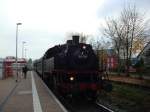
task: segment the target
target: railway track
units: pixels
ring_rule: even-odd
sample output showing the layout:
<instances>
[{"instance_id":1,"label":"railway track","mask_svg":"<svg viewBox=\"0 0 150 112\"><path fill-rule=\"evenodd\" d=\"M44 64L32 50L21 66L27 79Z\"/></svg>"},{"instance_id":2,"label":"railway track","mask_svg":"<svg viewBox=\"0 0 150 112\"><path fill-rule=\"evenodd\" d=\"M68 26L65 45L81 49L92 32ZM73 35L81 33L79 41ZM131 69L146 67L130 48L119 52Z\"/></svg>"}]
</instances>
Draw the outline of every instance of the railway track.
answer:
<instances>
[{"instance_id":1,"label":"railway track","mask_svg":"<svg viewBox=\"0 0 150 112\"><path fill-rule=\"evenodd\" d=\"M53 92L56 96L58 99L64 106L68 111L69 112L114 112L114 111L101 104L100 103L91 101L84 98L84 99L81 97L75 98L77 99L65 98L58 94L53 91Z\"/></svg>"},{"instance_id":2,"label":"railway track","mask_svg":"<svg viewBox=\"0 0 150 112\"><path fill-rule=\"evenodd\" d=\"M114 112L114 111L101 104L100 103L91 101L84 98L84 99L81 97L76 98L78 99L66 98L62 97L62 96L54 91L51 90L55 96L61 103L62 104L63 104L65 108L66 108L68 112ZM43 82L45 86L47 86L47 89L51 89L50 88Z\"/></svg>"},{"instance_id":3,"label":"railway track","mask_svg":"<svg viewBox=\"0 0 150 112\"><path fill-rule=\"evenodd\" d=\"M59 98L62 103L67 108L69 112L115 112L113 111L112 110L108 108L103 105L96 102L89 101L84 99L83 101L82 98L81 98L77 100L68 100L60 98Z\"/></svg>"},{"instance_id":4,"label":"railway track","mask_svg":"<svg viewBox=\"0 0 150 112\"><path fill-rule=\"evenodd\" d=\"M95 102L96 104L104 109L108 112L114 112L114 111L101 104L97 102Z\"/></svg>"}]
</instances>

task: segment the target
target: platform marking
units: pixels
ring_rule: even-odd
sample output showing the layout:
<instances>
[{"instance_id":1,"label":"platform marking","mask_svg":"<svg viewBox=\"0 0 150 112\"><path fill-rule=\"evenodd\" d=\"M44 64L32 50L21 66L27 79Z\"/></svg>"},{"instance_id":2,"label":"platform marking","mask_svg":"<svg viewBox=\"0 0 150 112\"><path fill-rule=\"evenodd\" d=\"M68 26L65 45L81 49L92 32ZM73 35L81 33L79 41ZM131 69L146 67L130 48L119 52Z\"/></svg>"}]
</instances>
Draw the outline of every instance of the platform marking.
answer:
<instances>
[{"instance_id":1,"label":"platform marking","mask_svg":"<svg viewBox=\"0 0 150 112\"><path fill-rule=\"evenodd\" d=\"M31 72L32 84L32 90L33 102L34 112L42 112L42 110L39 98L36 87L35 82L34 75L33 77L33 72Z\"/></svg>"},{"instance_id":2,"label":"platform marking","mask_svg":"<svg viewBox=\"0 0 150 112\"><path fill-rule=\"evenodd\" d=\"M42 83L48 92L56 102L60 107L63 111L64 112L68 112L68 111L57 98L53 93L41 79L40 79Z\"/></svg>"},{"instance_id":3,"label":"platform marking","mask_svg":"<svg viewBox=\"0 0 150 112\"><path fill-rule=\"evenodd\" d=\"M44 85L48 92L56 102L60 107L63 111L64 112L68 112L68 111L62 104L56 97L52 92L46 85L45 82L44 84L42 80L43 85Z\"/></svg>"}]
</instances>

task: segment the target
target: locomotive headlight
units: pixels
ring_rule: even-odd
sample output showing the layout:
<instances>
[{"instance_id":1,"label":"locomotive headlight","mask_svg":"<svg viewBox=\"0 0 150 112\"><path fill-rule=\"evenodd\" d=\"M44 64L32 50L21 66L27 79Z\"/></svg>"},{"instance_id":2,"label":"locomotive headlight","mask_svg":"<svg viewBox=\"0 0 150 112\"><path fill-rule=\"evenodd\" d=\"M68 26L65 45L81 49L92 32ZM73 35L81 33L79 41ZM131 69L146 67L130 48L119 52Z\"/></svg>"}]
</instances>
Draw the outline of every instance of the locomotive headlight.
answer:
<instances>
[{"instance_id":1,"label":"locomotive headlight","mask_svg":"<svg viewBox=\"0 0 150 112\"><path fill-rule=\"evenodd\" d=\"M102 80L106 79L104 78L106 77L102 76Z\"/></svg>"},{"instance_id":2,"label":"locomotive headlight","mask_svg":"<svg viewBox=\"0 0 150 112\"><path fill-rule=\"evenodd\" d=\"M70 81L73 81L74 79L74 77L70 77Z\"/></svg>"},{"instance_id":3,"label":"locomotive headlight","mask_svg":"<svg viewBox=\"0 0 150 112\"><path fill-rule=\"evenodd\" d=\"M86 49L86 46L81 47L84 49Z\"/></svg>"}]
</instances>

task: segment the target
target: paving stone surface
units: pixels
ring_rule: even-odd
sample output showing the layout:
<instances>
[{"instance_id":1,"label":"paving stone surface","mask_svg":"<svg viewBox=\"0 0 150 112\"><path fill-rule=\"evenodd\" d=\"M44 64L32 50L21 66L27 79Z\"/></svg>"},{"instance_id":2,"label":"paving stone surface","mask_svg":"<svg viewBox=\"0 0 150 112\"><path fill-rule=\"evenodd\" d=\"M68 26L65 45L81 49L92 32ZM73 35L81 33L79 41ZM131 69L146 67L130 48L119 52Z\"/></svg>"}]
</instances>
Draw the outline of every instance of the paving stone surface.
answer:
<instances>
[{"instance_id":1,"label":"paving stone surface","mask_svg":"<svg viewBox=\"0 0 150 112\"><path fill-rule=\"evenodd\" d=\"M15 81L16 78L11 77L4 80L0 80L0 112L34 112L33 99L32 87L32 83L31 72L28 72L27 77L28 78L24 79L21 74L20 77L19 75L18 82ZM64 111L56 101L55 98L52 97L48 90L45 86L41 79L37 75L34 71L33 74L33 76L35 80L35 83L37 91L40 101L41 106L42 108L42 112L62 112Z\"/></svg>"},{"instance_id":2,"label":"paving stone surface","mask_svg":"<svg viewBox=\"0 0 150 112\"><path fill-rule=\"evenodd\" d=\"M44 112L63 112L63 111L58 105L54 99L50 94L49 96L49 93L46 88L45 88L43 84L37 75L35 75L36 80L35 80L37 88L37 89L41 103L43 111Z\"/></svg>"},{"instance_id":3,"label":"paving stone surface","mask_svg":"<svg viewBox=\"0 0 150 112\"><path fill-rule=\"evenodd\" d=\"M2 80L0 80L0 105L6 98L16 85L18 83L16 83L14 78L12 77L7 78Z\"/></svg>"},{"instance_id":4,"label":"paving stone surface","mask_svg":"<svg viewBox=\"0 0 150 112\"><path fill-rule=\"evenodd\" d=\"M3 112L33 112L33 108L32 95L31 77L32 76L28 75L27 79L22 78L21 80L17 82L17 86L12 94L7 101L3 108Z\"/></svg>"}]
</instances>

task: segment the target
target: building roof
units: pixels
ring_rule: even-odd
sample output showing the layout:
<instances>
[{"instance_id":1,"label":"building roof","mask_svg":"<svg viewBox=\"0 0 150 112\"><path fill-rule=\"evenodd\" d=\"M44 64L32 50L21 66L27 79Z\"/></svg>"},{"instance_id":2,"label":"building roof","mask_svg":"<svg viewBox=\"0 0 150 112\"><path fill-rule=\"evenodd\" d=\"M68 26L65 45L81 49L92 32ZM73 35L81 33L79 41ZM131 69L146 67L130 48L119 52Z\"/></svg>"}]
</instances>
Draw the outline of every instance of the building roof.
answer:
<instances>
[{"instance_id":1,"label":"building roof","mask_svg":"<svg viewBox=\"0 0 150 112\"><path fill-rule=\"evenodd\" d=\"M108 56L112 56L116 55L115 50L113 49L106 49L106 51Z\"/></svg>"},{"instance_id":2,"label":"building roof","mask_svg":"<svg viewBox=\"0 0 150 112\"><path fill-rule=\"evenodd\" d=\"M149 48L150 50L150 40L139 54L137 57L137 59L140 59L144 52L146 52Z\"/></svg>"},{"instance_id":3,"label":"building roof","mask_svg":"<svg viewBox=\"0 0 150 112\"><path fill-rule=\"evenodd\" d=\"M3 60L6 62L15 62L16 60L16 58L12 56L8 56ZM21 62L27 62L25 58L18 58L18 60L16 61Z\"/></svg>"},{"instance_id":4,"label":"building roof","mask_svg":"<svg viewBox=\"0 0 150 112\"><path fill-rule=\"evenodd\" d=\"M99 50L99 54L100 53L103 51L108 55L106 56L115 56L116 54L116 53L114 49L103 49L103 50Z\"/></svg>"}]
</instances>

